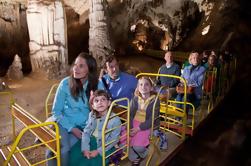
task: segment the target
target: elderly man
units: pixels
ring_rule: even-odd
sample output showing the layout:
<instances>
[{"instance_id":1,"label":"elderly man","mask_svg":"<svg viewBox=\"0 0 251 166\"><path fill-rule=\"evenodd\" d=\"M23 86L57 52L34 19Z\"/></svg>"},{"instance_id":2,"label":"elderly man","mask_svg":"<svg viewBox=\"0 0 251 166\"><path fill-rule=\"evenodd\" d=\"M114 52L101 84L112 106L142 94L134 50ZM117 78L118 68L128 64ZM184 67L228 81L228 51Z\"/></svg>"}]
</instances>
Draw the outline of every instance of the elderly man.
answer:
<instances>
[{"instance_id":1,"label":"elderly man","mask_svg":"<svg viewBox=\"0 0 251 166\"><path fill-rule=\"evenodd\" d=\"M180 76L181 72L179 65L173 62L173 55L171 51L167 51L165 54L164 58L166 62L165 64L161 66L159 70L159 74L166 74ZM160 80L158 80L161 86L165 86L168 87L169 97L174 97L176 94L175 87L178 85L179 81L179 80L174 78L166 77L161 76L161 77L157 78Z\"/></svg>"},{"instance_id":2,"label":"elderly man","mask_svg":"<svg viewBox=\"0 0 251 166\"><path fill-rule=\"evenodd\" d=\"M127 97L130 101L133 96L135 90L137 86L137 80L134 76L127 73L123 72L120 71L119 66L117 59L113 56L108 56L105 61L104 68L106 74L100 78L102 79L104 85L109 93L110 93L112 100L114 100L120 98ZM125 106L127 104L124 102L123 102L118 103Z\"/></svg>"}]
</instances>

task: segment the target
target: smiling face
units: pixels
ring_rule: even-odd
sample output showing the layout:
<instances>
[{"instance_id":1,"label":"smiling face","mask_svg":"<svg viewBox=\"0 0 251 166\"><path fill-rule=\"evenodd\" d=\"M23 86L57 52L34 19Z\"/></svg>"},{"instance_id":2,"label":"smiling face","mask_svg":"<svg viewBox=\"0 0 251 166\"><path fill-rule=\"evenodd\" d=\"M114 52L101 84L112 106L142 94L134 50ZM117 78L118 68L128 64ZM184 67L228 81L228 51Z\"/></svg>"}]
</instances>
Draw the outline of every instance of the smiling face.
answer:
<instances>
[{"instance_id":1,"label":"smiling face","mask_svg":"<svg viewBox=\"0 0 251 166\"><path fill-rule=\"evenodd\" d=\"M119 74L119 67L118 63L116 59L114 59L110 62L106 62L106 68L107 72L111 79L112 78L114 80L118 78Z\"/></svg>"},{"instance_id":2,"label":"smiling face","mask_svg":"<svg viewBox=\"0 0 251 166\"><path fill-rule=\"evenodd\" d=\"M139 79L138 84L138 90L142 96L142 97L146 96L144 97L148 97L150 96L150 92L151 92L153 87L152 86L151 82L149 78L148 79L143 77Z\"/></svg>"},{"instance_id":3,"label":"smiling face","mask_svg":"<svg viewBox=\"0 0 251 166\"><path fill-rule=\"evenodd\" d=\"M193 66L196 66L200 63L199 54L196 52L192 53L191 52L190 59L191 57L190 61Z\"/></svg>"},{"instance_id":4,"label":"smiling face","mask_svg":"<svg viewBox=\"0 0 251 166\"><path fill-rule=\"evenodd\" d=\"M110 107L111 102L106 96L100 95L102 96L95 96L93 100L92 106L95 111L96 111L101 115L102 115L107 112L109 105Z\"/></svg>"},{"instance_id":5,"label":"smiling face","mask_svg":"<svg viewBox=\"0 0 251 166\"><path fill-rule=\"evenodd\" d=\"M81 57L77 57L74 63L74 65L72 69L73 71L73 77L76 79L86 80L88 76L89 71L88 66L85 59Z\"/></svg>"}]
</instances>

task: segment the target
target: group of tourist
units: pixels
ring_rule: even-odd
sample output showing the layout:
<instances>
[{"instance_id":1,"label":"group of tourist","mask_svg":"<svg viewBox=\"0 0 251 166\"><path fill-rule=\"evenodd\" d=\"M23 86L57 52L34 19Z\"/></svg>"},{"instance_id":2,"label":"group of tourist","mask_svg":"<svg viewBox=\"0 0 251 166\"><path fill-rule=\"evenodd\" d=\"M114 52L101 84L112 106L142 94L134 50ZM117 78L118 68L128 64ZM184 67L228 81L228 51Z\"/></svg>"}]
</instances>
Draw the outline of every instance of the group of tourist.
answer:
<instances>
[{"instance_id":1,"label":"group of tourist","mask_svg":"<svg viewBox=\"0 0 251 166\"><path fill-rule=\"evenodd\" d=\"M59 85L56 93L52 109L52 114L59 126L61 138L60 142L61 146L61 166L76 165L101 165L102 161L102 129L106 115L112 100L124 97L132 100L131 109L131 127L130 131L131 141L131 148L129 157L134 164L138 164L141 158L144 158L147 154L147 147L149 144L149 135L150 133L153 102L156 97L152 90L152 83L149 78L143 77L138 80L132 75L120 71L117 59L113 56L107 57L104 67L105 74L98 79L96 60L90 55L86 53L80 53L75 60L71 69L70 75L62 80ZM116 129L107 134L105 142L110 142L113 140L118 140L106 146L106 154L113 152L115 146L118 142L121 130L118 126ZM121 121L119 117L115 116L109 120L107 127L108 130L120 125ZM47 161L47 165L51 166L57 164L55 159ZM48 159L53 157L54 154L48 150L46 156ZM121 105L126 105L126 102L120 102ZM135 88L138 94L134 96ZM145 141L141 142L142 138Z\"/></svg>"},{"instance_id":2,"label":"group of tourist","mask_svg":"<svg viewBox=\"0 0 251 166\"><path fill-rule=\"evenodd\" d=\"M209 86L211 87L211 84L216 83L216 79L214 83L209 75L205 78L207 71L219 71L221 66L224 62L223 57L226 58L222 53L218 58L214 51L204 51L201 55L197 52L193 51L190 53L187 61L185 61L181 68L177 64L173 62L173 53L169 51L165 53L164 60L165 58L166 63L160 67L159 74L166 74L179 76L185 79L187 84L187 101L192 103L196 109L200 104L200 102L202 97L203 91L202 87L206 80L208 86L203 90L211 91L211 88L208 87ZM175 101L183 101L184 93L179 89L183 89L184 83L180 80L174 78L164 77L159 77L159 81L158 83L162 86L167 86L168 90L169 98L177 99ZM177 104L177 107L182 108L182 104Z\"/></svg>"},{"instance_id":3,"label":"group of tourist","mask_svg":"<svg viewBox=\"0 0 251 166\"><path fill-rule=\"evenodd\" d=\"M101 165L102 161L102 128L110 105L113 100L125 97L130 100L130 143L129 160L131 160L133 165L138 165L146 156L148 152L150 131L152 123L152 116L158 117L160 102L156 95L153 82L150 78L144 76L137 79L133 75L120 71L118 61L113 55L106 58L102 73L100 77L98 77L96 60L90 55L86 53L80 53L75 60L71 68L70 76L63 79L60 83L57 90L52 109L52 113L59 126L61 138L60 142L61 146L61 166L78 165ZM206 62L202 65L200 55L196 52L191 52L189 56L188 62L184 68L182 74L179 66L173 62L173 52L167 51L164 57L166 64L160 67L159 74L169 74L183 77L186 80L188 87L192 87L192 92L187 95L187 100L193 103L196 107L199 105L202 93L202 86L205 73L207 69L211 68L211 64L215 64L213 55L209 55ZM182 101L184 94L175 91L177 86L182 86L182 82L175 78L159 77L159 85L168 87L168 93L178 101ZM122 129L119 127L108 133L104 141L108 143L115 140L105 148L107 155L115 151L115 145L119 143L119 137ZM122 120L112 112L113 118L108 121L107 130L108 130L120 125ZM56 159L47 161L47 165L51 166L56 165ZM54 157L52 151L47 151L46 158ZM151 115L155 99L157 102L155 109L155 115ZM154 124L156 126L160 125L157 119ZM126 106L127 102L118 103Z\"/></svg>"}]
</instances>

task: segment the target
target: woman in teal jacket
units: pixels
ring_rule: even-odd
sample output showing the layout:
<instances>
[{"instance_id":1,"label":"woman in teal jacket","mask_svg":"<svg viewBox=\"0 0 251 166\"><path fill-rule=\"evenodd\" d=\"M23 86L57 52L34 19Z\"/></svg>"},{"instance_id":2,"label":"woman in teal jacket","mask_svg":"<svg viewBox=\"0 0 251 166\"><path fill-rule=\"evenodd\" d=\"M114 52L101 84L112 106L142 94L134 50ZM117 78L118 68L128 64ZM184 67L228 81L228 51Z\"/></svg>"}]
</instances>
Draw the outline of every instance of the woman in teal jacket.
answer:
<instances>
[{"instance_id":1,"label":"woman in teal jacket","mask_svg":"<svg viewBox=\"0 0 251 166\"><path fill-rule=\"evenodd\" d=\"M59 126L61 138L60 142L61 144L61 166L68 166L69 156L69 152L71 148L82 136L82 129L84 128L89 115L90 110L89 105L89 100L91 91L95 91L97 89L105 89L102 83L98 81L96 60L90 55L86 53L80 53L75 60L71 69L71 74L60 82L59 86L57 90L52 109L52 113L57 122ZM52 166L56 165L56 160L49 160L47 163L48 166ZM46 156L48 158L53 156L52 151L47 151Z\"/></svg>"}]
</instances>

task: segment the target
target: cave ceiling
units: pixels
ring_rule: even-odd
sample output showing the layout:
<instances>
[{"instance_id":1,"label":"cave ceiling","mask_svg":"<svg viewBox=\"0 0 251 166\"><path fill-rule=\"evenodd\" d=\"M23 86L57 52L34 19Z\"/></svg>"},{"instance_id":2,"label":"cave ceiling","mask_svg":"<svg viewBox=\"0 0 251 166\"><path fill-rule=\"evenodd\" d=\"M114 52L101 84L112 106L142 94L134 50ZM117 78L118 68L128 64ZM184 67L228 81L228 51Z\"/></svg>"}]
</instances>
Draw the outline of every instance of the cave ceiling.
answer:
<instances>
[{"instance_id":1,"label":"cave ceiling","mask_svg":"<svg viewBox=\"0 0 251 166\"><path fill-rule=\"evenodd\" d=\"M131 44L137 47L135 49L144 49L143 47L160 50L170 49L191 50L191 48L200 50L212 48L214 46L218 49L220 49L226 38L230 38L235 33L233 32L235 21L233 21L238 19L236 13L239 9L239 4L237 0L108 0L109 6L109 12L111 28L112 41L116 50L125 50L126 45ZM29 53L29 39L27 27L26 11L27 0L0 0L1 7L0 12L0 57L2 62L3 56L11 56L13 59L15 54L19 54L23 62L28 64L28 60L27 56ZM89 27L88 18L88 0L62 0L66 10L67 22L67 32L69 56L83 50L88 52L88 31ZM52 0L41 0L42 3L50 2ZM12 64L9 60L7 64ZM70 56L68 61L71 61Z\"/></svg>"}]
</instances>

